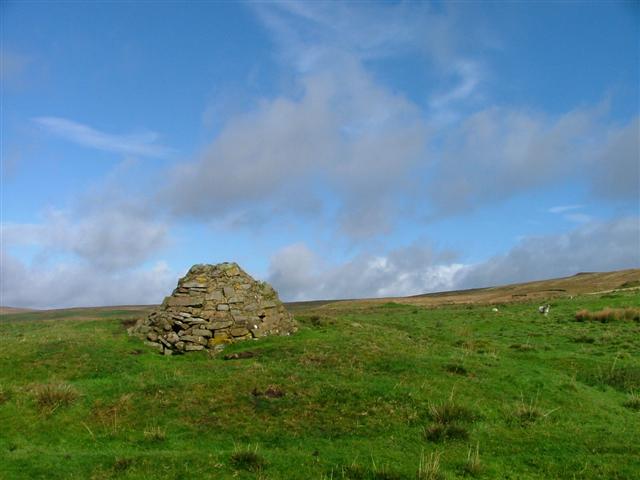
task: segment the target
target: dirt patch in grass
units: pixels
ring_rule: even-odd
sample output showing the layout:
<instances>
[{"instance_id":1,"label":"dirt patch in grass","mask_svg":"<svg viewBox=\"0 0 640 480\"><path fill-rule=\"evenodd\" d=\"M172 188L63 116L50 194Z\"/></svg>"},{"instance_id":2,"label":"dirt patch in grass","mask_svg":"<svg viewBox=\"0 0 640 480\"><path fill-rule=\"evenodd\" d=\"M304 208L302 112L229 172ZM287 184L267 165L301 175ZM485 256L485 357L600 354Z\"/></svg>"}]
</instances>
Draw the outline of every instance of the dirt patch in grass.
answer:
<instances>
[{"instance_id":1,"label":"dirt patch in grass","mask_svg":"<svg viewBox=\"0 0 640 480\"><path fill-rule=\"evenodd\" d=\"M138 319L139 318L125 318L121 320L121 326L125 329L127 329L134 326L137 323Z\"/></svg>"},{"instance_id":2,"label":"dirt patch in grass","mask_svg":"<svg viewBox=\"0 0 640 480\"><path fill-rule=\"evenodd\" d=\"M251 393L255 397L278 398L283 398L286 394L283 389L275 385L270 385L264 390L259 389L258 387L254 387Z\"/></svg>"},{"instance_id":3,"label":"dirt patch in grass","mask_svg":"<svg viewBox=\"0 0 640 480\"><path fill-rule=\"evenodd\" d=\"M229 353L231 354L224 355L223 359L226 360L245 359L252 358L256 356L256 353L251 351L242 351L244 352Z\"/></svg>"},{"instance_id":4,"label":"dirt patch in grass","mask_svg":"<svg viewBox=\"0 0 640 480\"><path fill-rule=\"evenodd\" d=\"M514 350L525 352L530 351L534 351L536 348L532 344L528 343L516 343L518 344L514 344L510 345L510 348Z\"/></svg>"},{"instance_id":5,"label":"dirt patch in grass","mask_svg":"<svg viewBox=\"0 0 640 480\"><path fill-rule=\"evenodd\" d=\"M587 335L580 335L571 339L575 343L593 344L596 340L595 338Z\"/></svg>"},{"instance_id":6,"label":"dirt patch in grass","mask_svg":"<svg viewBox=\"0 0 640 480\"><path fill-rule=\"evenodd\" d=\"M448 364L444 365L444 370L450 373L458 375L465 376L469 373L467 369L461 364L455 363L451 363L453 364Z\"/></svg>"}]
</instances>

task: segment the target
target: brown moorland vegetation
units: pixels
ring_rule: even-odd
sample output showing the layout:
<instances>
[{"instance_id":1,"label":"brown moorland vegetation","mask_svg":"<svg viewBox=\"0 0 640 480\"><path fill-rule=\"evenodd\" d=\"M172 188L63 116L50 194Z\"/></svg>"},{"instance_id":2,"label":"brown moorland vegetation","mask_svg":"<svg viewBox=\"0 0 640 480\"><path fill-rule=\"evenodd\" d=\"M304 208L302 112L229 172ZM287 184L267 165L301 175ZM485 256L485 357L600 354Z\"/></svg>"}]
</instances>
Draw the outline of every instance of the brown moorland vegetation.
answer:
<instances>
[{"instance_id":1,"label":"brown moorland vegetation","mask_svg":"<svg viewBox=\"0 0 640 480\"><path fill-rule=\"evenodd\" d=\"M640 322L640 308L629 307L627 308L605 308L601 310L593 312L586 309L582 309L577 312L575 316L576 321L584 322L587 321L595 321L605 323L616 321L631 321Z\"/></svg>"}]
</instances>

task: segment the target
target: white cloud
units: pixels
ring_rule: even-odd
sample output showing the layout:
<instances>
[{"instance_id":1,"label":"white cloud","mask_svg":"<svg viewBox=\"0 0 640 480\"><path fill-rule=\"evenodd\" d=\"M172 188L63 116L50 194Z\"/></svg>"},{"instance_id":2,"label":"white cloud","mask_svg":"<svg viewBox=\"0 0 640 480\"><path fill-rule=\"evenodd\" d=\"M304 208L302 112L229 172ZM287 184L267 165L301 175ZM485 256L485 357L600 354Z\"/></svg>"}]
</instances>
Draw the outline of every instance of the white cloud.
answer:
<instances>
[{"instance_id":1,"label":"white cloud","mask_svg":"<svg viewBox=\"0 0 640 480\"><path fill-rule=\"evenodd\" d=\"M548 212L553 214L560 215L566 220L570 222L577 223L587 223L593 221L594 219L592 216L582 212L576 212L576 210L584 209L585 205L562 205L549 208Z\"/></svg>"},{"instance_id":2,"label":"white cloud","mask_svg":"<svg viewBox=\"0 0 640 480\"><path fill-rule=\"evenodd\" d=\"M548 213L559 214L584 208L584 205L580 204L578 205L561 205L552 207L548 209Z\"/></svg>"},{"instance_id":3,"label":"white cloud","mask_svg":"<svg viewBox=\"0 0 640 480\"><path fill-rule=\"evenodd\" d=\"M473 61L461 61L453 62L452 69L459 82L448 90L442 93L432 95L429 103L431 108L437 111L448 109L450 105L467 99L472 96L481 81L482 75L480 71L480 67Z\"/></svg>"},{"instance_id":4,"label":"white cloud","mask_svg":"<svg viewBox=\"0 0 640 480\"><path fill-rule=\"evenodd\" d=\"M156 258L169 243L168 226L156 218L142 200L126 196L117 188L108 184L89 191L77 199L73 207L65 210L48 209L43 213L41 221L36 223L4 223L0 225L2 255L0 267L0 305L41 308L157 303L174 287L177 275L163 262Z\"/></svg>"},{"instance_id":5,"label":"white cloud","mask_svg":"<svg viewBox=\"0 0 640 480\"><path fill-rule=\"evenodd\" d=\"M257 110L232 119L197 161L181 165L168 175L173 181L164 194L163 201L179 215L188 215L204 218L254 218L274 213L309 211L305 206L314 205L312 215L317 216L327 195L333 195L331 202L339 203L337 215L343 231L353 237L366 237L389 228L395 193L406 186L410 169L423 159L424 147L428 132L418 109L401 95L389 91L374 82L355 61L344 61L333 70L303 77L301 95L295 98L281 97L262 102Z\"/></svg>"},{"instance_id":6,"label":"white cloud","mask_svg":"<svg viewBox=\"0 0 640 480\"><path fill-rule=\"evenodd\" d=\"M391 8L385 6L368 4L366 9L357 4L326 2L311 2L277 1L266 3L256 3L252 4L254 10L275 39L287 60L296 64L299 70L307 72L328 61L330 56L338 52L345 53L363 58L386 56L400 50L417 49L418 18L429 19L426 9L409 9L401 5Z\"/></svg>"},{"instance_id":7,"label":"white cloud","mask_svg":"<svg viewBox=\"0 0 640 480\"><path fill-rule=\"evenodd\" d=\"M288 0L252 4L253 10L273 38L285 63L304 73L320 71L330 68L341 58L355 58L363 64L382 61L393 57L410 56L418 70L426 66L435 74L433 79L424 86L433 122L448 124L458 119L464 105L470 101L475 105L482 96L478 94L485 78L482 53L494 49L498 43L483 25L483 10L474 8L473 22L465 21L464 17L470 13L469 5L463 12L453 4L437 6L427 3L398 2L394 3L305 2Z\"/></svg>"},{"instance_id":8,"label":"white cloud","mask_svg":"<svg viewBox=\"0 0 640 480\"><path fill-rule=\"evenodd\" d=\"M494 48L497 41L488 34L479 18L483 13L481 9L474 10L474 22L466 22L463 27L465 35L459 33L462 19L458 8L452 4L436 6L427 3L391 2L368 3L315 1L309 2L288 0L284 1L258 2L251 4L253 10L275 40L285 59L298 67L299 71L307 72L330 63L337 53L349 54L363 60L377 59L408 53L419 59L427 59L445 68L454 59L465 58L467 49L477 51L479 47Z\"/></svg>"},{"instance_id":9,"label":"white cloud","mask_svg":"<svg viewBox=\"0 0 640 480\"><path fill-rule=\"evenodd\" d=\"M171 149L157 143L159 137L157 133L149 131L139 134L119 135L106 133L95 129L89 126L63 118L53 117L37 117L32 120L48 132L69 141L83 146L111 152L152 157L165 157L171 153Z\"/></svg>"},{"instance_id":10,"label":"white cloud","mask_svg":"<svg viewBox=\"0 0 640 480\"><path fill-rule=\"evenodd\" d=\"M437 252L428 246L417 243L382 254L362 254L340 264L327 262L303 243L289 245L272 256L268 279L278 290L289 301L318 299L363 298L402 296L457 289L484 287L567 276L583 271L607 271L640 267L640 217L631 217L602 222L590 222L564 234L522 238L508 253L471 265L458 262L453 254L446 252Z\"/></svg>"},{"instance_id":11,"label":"white cloud","mask_svg":"<svg viewBox=\"0 0 640 480\"><path fill-rule=\"evenodd\" d=\"M609 128L606 132L606 141L598 149L594 156L592 164L592 191L598 197L613 201L628 200L634 201L637 206L640 201L640 118L637 116L625 125L615 128Z\"/></svg>"},{"instance_id":12,"label":"white cloud","mask_svg":"<svg viewBox=\"0 0 640 480\"><path fill-rule=\"evenodd\" d=\"M384 255L362 254L342 264L332 264L325 261L304 244L300 243L285 247L274 255L271 260L268 281L272 283L284 299L292 301L297 300L381 297L420 294L429 291L437 291L451 289L456 272L463 268L462 264L452 262L453 254L446 252L437 252L427 246L416 244L393 250Z\"/></svg>"},{"instance_id":13,"label":"white cloud","mask_svg":"<svg viewBox=\"0 0 640 480\"><path fill-rule=\"evenodd\" d=\"M98 206L87 212L74 212L51 210L46 212L42 223L32 224L1 224L2 237L5 247L35 246L39 249L41 258L59 254L75 256L97 270L112 271L135 268L167 245L167 225L148 218L147 213L130 204L106 204L103 209Z\"/></svg>"},{"instance_id":14,"label":"white cloud","mask_svg":"<svg viewBox=\"0 0 640 480\"><path fill-rule=\"evenodd\" d=\"M623 198L638 201L638 136L632 136L638 125L637 117L624 126L607 124L600 109L577 109L555 118L511 109L494 107L476 113L467 117L460 126L445 131L443 145L432 153L440 157L439 163L430 175L433 180L427 185L427 195L437 216L444 216L467 211L514 196L522 192L539 189L568 182L592 184L598 196Z\"/></svg>"},{"instance_id":15,"label":"white cloud","mask_svg":"<svg viewBox=\"0 0 640 480\"><path fill-rule=\"evenodd\" d=\"M158 304L175 286L178 276L175 272L171 272L165 262L158 262L150 268L116 272L97 269L90 265L79 263L58 263L54 265L35 262L30 265L24 263L4 250L0 254L0 305L31 308L56 308L86 306L98 306L144 304Z\"/></svg>"},{"instance_id":16,"label":"white cloud","mask_svg":"<svg viewBox=\"0 0 640 480\"><path fill-rule=\"evenodd\" d=\"M607 271L640 267L640 217L630 217L603 222L591 222L565 234L534 237L529 237L522 240L506 254L497 256L486 261L466 268L459 271L455 280L456 288L466 288L483 287L535 280L567 276L584 271Z\"/></svg>"}]
</instances>

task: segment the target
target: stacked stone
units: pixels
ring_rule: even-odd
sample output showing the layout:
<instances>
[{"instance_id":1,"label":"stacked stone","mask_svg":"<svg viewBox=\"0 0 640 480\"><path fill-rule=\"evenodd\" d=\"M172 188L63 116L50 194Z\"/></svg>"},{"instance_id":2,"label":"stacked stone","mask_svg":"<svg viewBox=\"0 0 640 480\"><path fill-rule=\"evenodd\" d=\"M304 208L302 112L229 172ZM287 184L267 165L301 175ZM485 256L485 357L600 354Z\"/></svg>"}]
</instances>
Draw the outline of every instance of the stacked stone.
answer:
<instances>
[{"instance_id":1,"label":"stacked stone","mask_svg":"<svg viewBox=\"0 0 640 480\"><path fill-rule=\"evenodd\" d=\"M276 292L268 283L256 281L234 263L223 263L216 265L194 265L185 277L181 278L171 296L165 298L160 308L131 328L130 333L145 338L147 345L166 355L206 349L219 349L228 343L270 335L289 335L297 330L296 323L280 301Z\"/></svg>"}]
</instances>

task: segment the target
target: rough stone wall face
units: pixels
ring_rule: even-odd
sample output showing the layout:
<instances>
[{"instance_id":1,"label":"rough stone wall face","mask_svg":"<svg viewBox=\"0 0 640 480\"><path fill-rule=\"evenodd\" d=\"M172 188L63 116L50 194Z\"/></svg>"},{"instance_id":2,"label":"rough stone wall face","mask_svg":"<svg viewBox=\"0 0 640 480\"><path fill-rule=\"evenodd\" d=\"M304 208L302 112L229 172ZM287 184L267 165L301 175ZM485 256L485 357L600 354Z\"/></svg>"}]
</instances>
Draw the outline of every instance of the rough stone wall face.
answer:
<instances>
[{"instance_id":1,"label":"rough stone wall face","mask_svg":"<svg viewBox=\"0 0 640 480\"><path fill-rule=\"evenodd\" d=\"M219 349L228 343L270 335L289 335L297 330L295 321L280 301L276 292L269 284L255 280L234 263L224 263L215 265L194 265L185 277L181 278L171 296L165 298L161 306L131 328L129 333L144 338L146 344L167 355L210 348Z\"/></svg>"}]
</instances>

